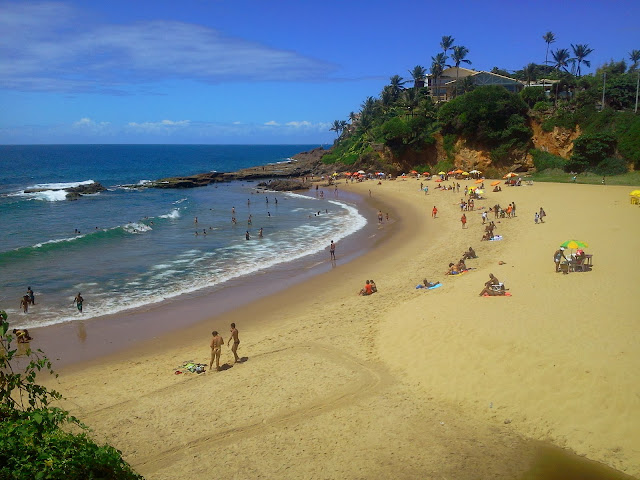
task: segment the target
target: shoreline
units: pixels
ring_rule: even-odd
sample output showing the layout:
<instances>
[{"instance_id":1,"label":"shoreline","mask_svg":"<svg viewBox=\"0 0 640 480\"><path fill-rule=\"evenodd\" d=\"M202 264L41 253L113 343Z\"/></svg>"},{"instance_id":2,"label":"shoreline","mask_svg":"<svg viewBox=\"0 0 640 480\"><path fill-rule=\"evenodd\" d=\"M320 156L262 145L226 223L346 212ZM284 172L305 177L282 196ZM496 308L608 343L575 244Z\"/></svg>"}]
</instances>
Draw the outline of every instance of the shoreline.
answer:
<instances>
[{"instance_id":1,"label":"shoreline","mask_svg":"<svg viewBox=\"0 0 640 480\"><path fill-rule=\"evenodd\" d=\"M522 475L540 464L540 439L564 448L560 455L573 467L587 463L589 472L604 469L598 478L631 478L570 455L569 450L634 475L640 474L639 403L634 396L634 373L640 365L640 356L631 345L639 303L633 282L640 260L630 259L619 247L640 233L624 187L545 185L510 188L479 203L476 207L518 201L518 217L497 223L503 242L481 242L480 211L468 212L468 228L460 230L459 195L433 190L425 197L414 180L395 180L376 187L371 182L345 187L366 196L369 186L374 193L371 201L395 207L393 236L356 259L281 292L271 295L163 339L157 338L97 362L64 369L54 387L72 400L66 404L104 439L124 452L125 457L141 474L154 479L202 475L220 462L233 466L232 476L239 478L389 478L443 477L452 478L546 478ZM207 333L212 328L224 330L233 320L238 326L242 343L239 352L246 362L204 375L172 375L173 369L187 358L208 363ZM565 276L552 273L551 253L558 243L572 236L590 241L594 257L594 270ZM444 269L471 243L480 257L468 263L477 270L458 278L444 277ZM478 298L478 291L492 270L514 293L510 298ZM355 295L366 278L375 278L379 293L367 298ZM413 288L424 278L443 281L443 288L428 292ZM548 215L545 225L533 225L532 214L542 200ZM612 305L616 315L607 315L609 303L597 297L602 288L617 293ZM432 221L429 209L436 202L440 218ZM184 415L184 405L198 409L198 415ZM566 208L567 197L582 208ZM230 353L223 348L223 360L228 362ZM599 325L609 325L603 338Z\"/></svg>"},{"instance_id":2,"label":"shoreline","mask_svg":"<svg viewBox=\"0 0 640 480\"><path fill-rule=\"evenodd\" d=\"M172 337L176 332L202 324L212 317L222 315L247 303L246 299L251 298L250 302L284 291L296 283L303 282L330 269L332 264L326 260L327 252L317 252L291 262L285 262L269 269L235 278L218 287L182 294L177 297L122 312L63 322L31 329L36 335L30 347L45 351L58 370L73 368L74 364L97 363L102 358L124 351L136 349L138 344L143 344L158 338ZM365 227L340 241L338 264L350 262L362 255L362 245L366 254L379 239L375 237L388 235L389 228L394 228L392 223L387 230L377 231L374 205L364 197L347 191L347 199L340 199L355 204L367 221ZM312 196L311 188L307 194Z\"/></svg>"}]
</instances>

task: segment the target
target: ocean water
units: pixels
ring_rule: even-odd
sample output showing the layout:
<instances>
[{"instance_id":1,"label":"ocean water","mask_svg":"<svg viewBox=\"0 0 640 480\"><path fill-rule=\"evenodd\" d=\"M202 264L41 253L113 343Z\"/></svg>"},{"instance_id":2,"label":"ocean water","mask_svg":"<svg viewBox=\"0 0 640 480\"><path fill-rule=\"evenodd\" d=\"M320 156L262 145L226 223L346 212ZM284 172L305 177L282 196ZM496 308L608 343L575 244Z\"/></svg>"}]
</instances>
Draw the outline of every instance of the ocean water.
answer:
<instances>
[{"instance_id":1,"label":"ocean water","mask_svg":"<svg viewBox=\"0 0 640 480\"><path fill-rule=\"evenodd\" d=\"M0 146L0 307L9 313L12 326L29 328L101 316L142 307L185 294L224 286L226 282L316 253L326 248L331 240L339 240L365 227L366 221L354 205L326 192L322 199L314 193L296 194L257 191L257 183L233 182L192 189L131 189L124 186L164 177L215 171L229 171L270 163L291 161L289 157L316 145L245 146L141 145L54 145L50 146ZM55 188L98 181L108 190L70 202ZM18 306L29 285L35 292L35 304L25 315ZM85 301L82 315L73 307L73 299L80 291ZM37 193L23 193L34 188L45 190ZM262 239L257 236L260 227L264 230ZM231 222L233 207L237 224Z\"/></svg>"}]
</instances>

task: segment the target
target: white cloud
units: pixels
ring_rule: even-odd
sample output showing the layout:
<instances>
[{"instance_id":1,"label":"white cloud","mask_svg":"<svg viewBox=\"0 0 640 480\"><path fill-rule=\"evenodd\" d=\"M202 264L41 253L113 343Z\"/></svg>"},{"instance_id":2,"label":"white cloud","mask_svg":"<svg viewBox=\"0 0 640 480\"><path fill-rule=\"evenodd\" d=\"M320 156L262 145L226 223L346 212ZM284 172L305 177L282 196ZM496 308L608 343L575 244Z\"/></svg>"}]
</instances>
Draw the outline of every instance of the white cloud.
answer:
<instances>
[{"instance_id":1,"label":"white cloud","mask_svg":"<svg viewBox=\"0 0 640 480\"><path fill-rule=\"evenodd\" d=\"M279 126L281 125L277 122L272 120L271 121L265 122L264 125L267 126Z\"/></svg>"},{"instance_id":2,"label":"white cloud","mask_svg":"<svg viewBox=\"0 0 640 480\"><path fill-rule=\"evenodd\" d=\"M286 123L287 126L298 127L307 127L312 126L311 122L305 121L293 121Z\"/></svg>"},{"instance_id":3,"label":"white cloud","mask_svg":"<svg viewBox=\"0 0 640 480\"><path fill-rule=\"evenodd\" d=\"M181 120L179 121L165 120L154 122L144 122L140 123L134 122L128 122L127 127L131 130L142 131L148 133L170 133L177 130L189 127L191 123L190 120Z\"/></svg>"},{"instance_id":4,"label":"white cloud","mask_svg":"<svg viewBox=\"0 0 640 480\"><path fill-rule=\"evenodd\" d=\"M298 81L322 78L335 69L334 65L305 56L293 51L283 50L233 37L211 28L182 22L160 20L139 22L132 24L109 24L92 26L90 20L81 18L82 12L60 3L3 2L0 6L0 29L3 33L3 41L0 47L0 87L23 90L121 93L126 85L150 83L174 78L198 80L209 83L219 83L229 81Z\"/></svg>"}]
</instances>

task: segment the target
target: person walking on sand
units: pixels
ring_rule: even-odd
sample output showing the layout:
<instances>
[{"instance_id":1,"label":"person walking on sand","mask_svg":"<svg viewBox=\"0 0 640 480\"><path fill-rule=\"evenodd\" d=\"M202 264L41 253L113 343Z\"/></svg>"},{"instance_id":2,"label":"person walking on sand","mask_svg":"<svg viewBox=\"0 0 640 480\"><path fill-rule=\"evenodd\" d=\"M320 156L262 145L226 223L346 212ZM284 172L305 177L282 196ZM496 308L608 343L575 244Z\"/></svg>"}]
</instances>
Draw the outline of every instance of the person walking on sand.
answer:
<instances>
[{"instance_id":1,"label":"person walking on sand","mask_svg":"<svg viewBox=\"0 0 640 480\"><path fill-rule=\"evenodd\" d=\"M336 245L333 240L331 240L330 247L330 258L331 260L335 260L336 259L335 255L335 251Z\"/></svg>"},{"instance_id":2,"label":"person walking on sand","mask_svg":"<svg viewBox=\"0 0 640 480\"><path fill-rule=\"evenodd\" d=\"M544 223L544 217L547 215L542 207L540 207L539 215L539 219L541 223Z\"/></svg>"},{"instance_id":3,"label":"person walking on sand","mask_svg":"<svg viewBox=\"0 0 640 480\"><path fill-rule=\"evenodd\" d=\"M239 363L240 359L237 354L237 350L239 346L240 342L238 335L238 331L234 322L230 324L231 330L230 328L231 336L227 343L228 346L232 339L233 341L233 345L231 349L234 355L234 363Z\"/></svg>"},{"instance_id":4,"label":"person walking on sand","mask_svg":"<svg viewBox=\"0 0 640 480\"><path fill-rule=\"evenodd\" d=\"M220 371L220 364L219 364L221 352L221 347L224 343L223 338L219 335L217 331L214 330L212 333L212 339L210 344L211 352L211 358L209 368L211 371L214 360L216 364L216 371Z\"/></svg>"},{"instance_id":5,"label":"person walking on sand","mask_svg":"<svg viewBox=\"0 0 640 480\"><path fill-rule=\"evenodd\" d=\"M83 297L82 297L80 292L78 292L78 293L74 299L74 303L76 306L79 312L82 313L83 309Z\"/></svg>"},{"instance_id":6,"label":"person walking on sand","mask_svg":"<svg viewBox=\"0 0 640 480\"><path fill-rule=\"evenodd\" d=\"M432 210L432 218L436 218L438 210L437 209L435 205Z\"/></svg>"},{"instance_id":7,"label":"person walking on sand","mask_svg":"<svg viewBox=\"0 0 640 480\"><path fill-rule=\"evenodd\" d=\"M462 228L464 229L466 225L467 219L465 214L463 213L461 218Z\"/></svg>"},{"instance_id":8,"label":"person walking on sand","mask_svg":"<svg viewBox=\"0 0 640 480\"><path fill-rule=\"evenodd\" d=\"M567 259L564 254L565 247L560 247L554 254L555 271L556 273L560 271L560 264L563 258L564 258L565 262Z\"/></svg>"}]
</instances>

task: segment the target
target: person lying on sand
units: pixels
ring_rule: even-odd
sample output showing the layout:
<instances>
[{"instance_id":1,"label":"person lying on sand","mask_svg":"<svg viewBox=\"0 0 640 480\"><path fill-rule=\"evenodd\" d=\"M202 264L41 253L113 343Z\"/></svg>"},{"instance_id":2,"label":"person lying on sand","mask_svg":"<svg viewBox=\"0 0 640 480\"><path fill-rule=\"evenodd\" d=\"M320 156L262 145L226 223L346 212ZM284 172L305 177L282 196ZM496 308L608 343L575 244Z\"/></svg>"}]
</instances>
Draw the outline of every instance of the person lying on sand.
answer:
<instances>
[{"instance_id":1,"label":"person lying on sand","mask_svg":"<svg viewBox=\"0 0 640 480\"><path fill-rule=\"evenodd\" d=\"M424 278L423 283L425 287L426 288L430 288L435 286L441 283L438 281L433 283L429 282L426 278L425 280Z\"/></svg>"},{"instance_id":2,"label":"person lying on sand","mask_svg":"<svg viewBox=\"0 0 640 480\"><path fill-rule=\"evenodd\" d=\"M358 294L361 296L370 295L373 293L372 286L371 288L370 280L366 280L365 286L360 290Z\"/></svg>"}]
</instances>

